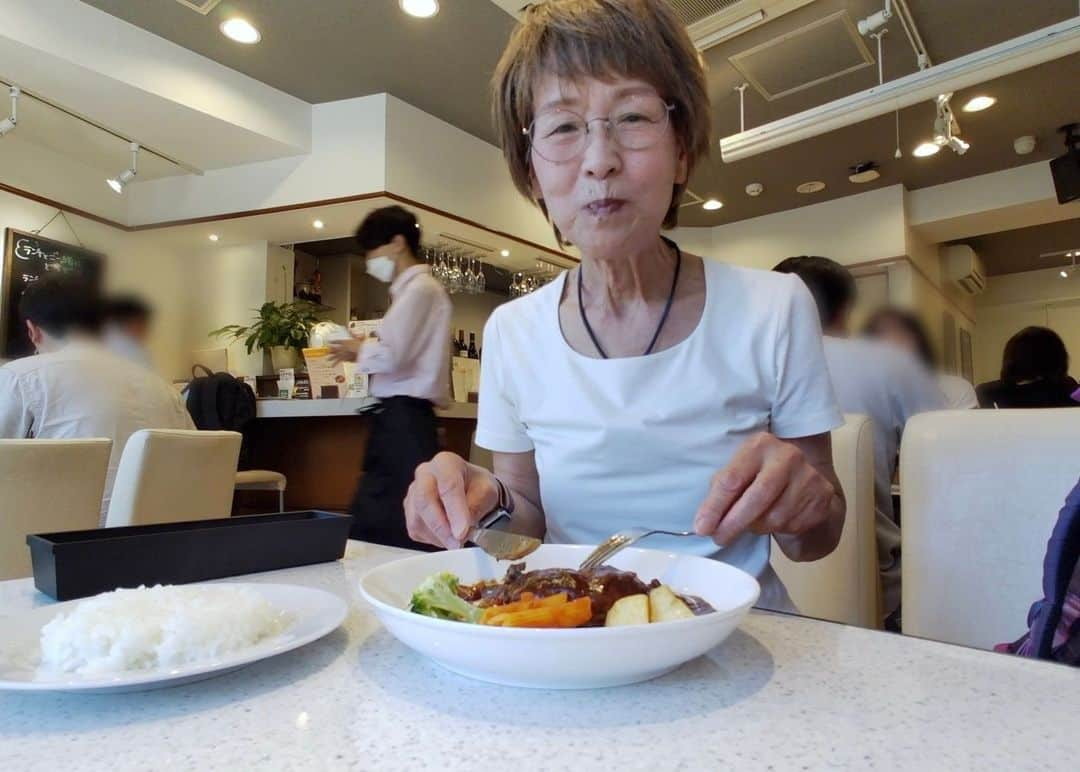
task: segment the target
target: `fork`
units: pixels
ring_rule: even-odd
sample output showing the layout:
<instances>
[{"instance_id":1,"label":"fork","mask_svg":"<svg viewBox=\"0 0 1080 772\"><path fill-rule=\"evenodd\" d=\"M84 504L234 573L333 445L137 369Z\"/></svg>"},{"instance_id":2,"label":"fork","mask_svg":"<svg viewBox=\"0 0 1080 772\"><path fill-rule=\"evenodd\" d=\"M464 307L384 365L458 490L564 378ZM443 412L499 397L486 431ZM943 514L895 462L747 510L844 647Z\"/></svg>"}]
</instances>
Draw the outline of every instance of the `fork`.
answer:
<instances>
[{"instance_id":1,"label":"fork","mask_svg":"<svg viewBox=\"0 0 1080 772\"><path fill-rule=\"evenodd\" d=\"M689 536L698 536L694 532L686 531L672 531L637 527L622 530L605 539L580 565L579 570L586 571L597 568L614 555L644 538L658 534L684 537Z\"/></svg>"}]
</instances>

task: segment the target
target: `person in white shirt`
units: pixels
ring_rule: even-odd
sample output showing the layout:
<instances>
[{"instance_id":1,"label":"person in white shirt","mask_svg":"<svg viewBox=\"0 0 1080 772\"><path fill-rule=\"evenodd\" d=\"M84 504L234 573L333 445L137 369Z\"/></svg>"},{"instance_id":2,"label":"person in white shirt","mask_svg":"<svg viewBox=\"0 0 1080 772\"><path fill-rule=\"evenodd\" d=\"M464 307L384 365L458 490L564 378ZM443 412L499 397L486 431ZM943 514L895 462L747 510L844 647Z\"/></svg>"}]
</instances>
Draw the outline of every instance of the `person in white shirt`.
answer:
<instances>
[{"instance_id":1,"label":"person in white shirt","mask_svg":"<svg viewBox=\"0 0 1080 772\"><path fill-rule=\"evenodd\" d=\"M944 399L933 377L911 353L885 343L848 337L849 316L856 299L856 283L847 269L829 258L803 256L785 259L773 269L778 272L795 274L807 285L816 302L823 331L825 356L839 406L846 413L867 415L873 421L874 445L876 530L884 619L896 612L900 603L900 527L894 516L891 487L896 469L898 451L905 423L916 413L946 408Z\"/></svg>"},{"instance_id":2,"label":"person in white shirt","mask_svg":"<svg viewBox=\"0 0 1080 772\"><path fill-rule=\"evenodd\" d=\"M836 549L846 506L832 466L829 431L842 422L829 383L813 300L796 278L735 267L683 252L660 231L675 226L679 202L691 170L710 145L710 111L701 62L684 28L663 0L631 3L543 3L526 9L495 74L496 122L513 181L552 220L558 238L580 249L581 264L530 295L496 308L485 328L476 443L493 451L494 473L447 452L419 467L404 506L412 538L450 548L460 547L471 525L498 505L513 511L507 528L560 542L594 544L627 526L696 531L697 537L650 540L645 546L689 552L730 562L760 579L762 606L790 607L783 587L768 564L772 539L793 560L816 560Z\"/></svg>"},{"instance_id":3,"label":"person in white shirt","mask_svg":"<svg viewBox=\"0 0 1080 772\"><path fill-rule=\"evenodd\" d=\"M0 368L0 438L33 438L48 439L109 438L113 441L101 511L103 525L118 464L128 436L141 429L195 429L194 424L176 390L150 370L110 351L99 341L100 303L88 286L75 279L63 275L44 278L26 288L18 309L37 354L9 362Z\"/></svg>"},{"instance_id":4,"label":"person in white shirt","mask_svg":"<svg viewBox=\"0 0 1080 772\"><path fill-rule=\"evenodd\" d=\"M863 335L898 347L912 354L933 374L944 396L946 409L978 409L979 404L975 388L968 380L960 376L937 371L933 347L925 327L917 315L908 310L892 307L885 307L876 310L867 320L863 327Z\"/></svg>"}]
</instances>

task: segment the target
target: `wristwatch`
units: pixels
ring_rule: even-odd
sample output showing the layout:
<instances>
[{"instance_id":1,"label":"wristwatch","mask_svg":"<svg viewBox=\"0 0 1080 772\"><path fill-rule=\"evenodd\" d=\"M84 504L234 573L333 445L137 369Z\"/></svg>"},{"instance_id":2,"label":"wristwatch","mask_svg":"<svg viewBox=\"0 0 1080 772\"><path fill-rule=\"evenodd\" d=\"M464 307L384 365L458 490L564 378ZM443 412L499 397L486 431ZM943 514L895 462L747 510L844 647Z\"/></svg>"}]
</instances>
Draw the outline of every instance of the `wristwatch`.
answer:
<instances>
[{"instance_id":1,"label":"wristwatch","mask_svg":"<svg viewBox=\"0 0 1080 772\"><path fill-rule=\"evenodd\" d=\"M509 519L512 515L514 511L514 501L505 485L496 476L495 480L498 490L498 498L497 503L494 509L480 519L477 523L477 528L487 528L504 519Z\"/></svg>"}]
</instances>

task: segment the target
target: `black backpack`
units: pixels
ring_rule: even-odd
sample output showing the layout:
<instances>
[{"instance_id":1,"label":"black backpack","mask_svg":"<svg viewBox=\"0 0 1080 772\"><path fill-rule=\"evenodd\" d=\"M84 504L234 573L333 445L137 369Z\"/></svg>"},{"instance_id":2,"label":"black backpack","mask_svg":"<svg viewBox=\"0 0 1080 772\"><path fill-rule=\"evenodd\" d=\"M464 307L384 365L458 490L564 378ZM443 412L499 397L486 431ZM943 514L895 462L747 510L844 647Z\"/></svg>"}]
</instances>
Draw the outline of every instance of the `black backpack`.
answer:
<instances>
[{"instance_id":1,"label":"black backpack","mask_svg":"<svg viewBox=\"0 0 1080 772\"><path fill-rule=\"evenodd\" d=\"M193 379L186 388L186 406L198 430L235 431L243 434L248 423L256 417L256 396L243 380L225 372L214 373L204 366L196 365L192 370ZM239 468L245 468L247 464L246 435L240 456ZM204 375L195 374L200 369Z\"/></svg>"}]
</instances>

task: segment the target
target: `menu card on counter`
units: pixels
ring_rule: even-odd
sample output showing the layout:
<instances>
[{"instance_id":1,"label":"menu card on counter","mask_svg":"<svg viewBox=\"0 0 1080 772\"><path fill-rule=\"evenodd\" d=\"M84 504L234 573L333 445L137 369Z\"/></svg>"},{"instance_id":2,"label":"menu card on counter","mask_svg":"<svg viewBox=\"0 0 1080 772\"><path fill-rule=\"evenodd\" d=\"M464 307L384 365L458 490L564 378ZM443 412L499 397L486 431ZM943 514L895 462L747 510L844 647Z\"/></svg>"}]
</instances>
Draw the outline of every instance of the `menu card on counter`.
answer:
<instances>
[{"instance_id":1,"label":"menu card on counter","mask_svg":"<svg viewBox=\"0 0 1080 772\"><path fill-rule=\"evenodd\" d=\"M304 348L303 353L310 381L311 395L312 399L355 397L368 397L368 375L358 371L354 362L335 364L330 360L330 350L327 346L318 348Z\"/></svg>"}]
</instances>

